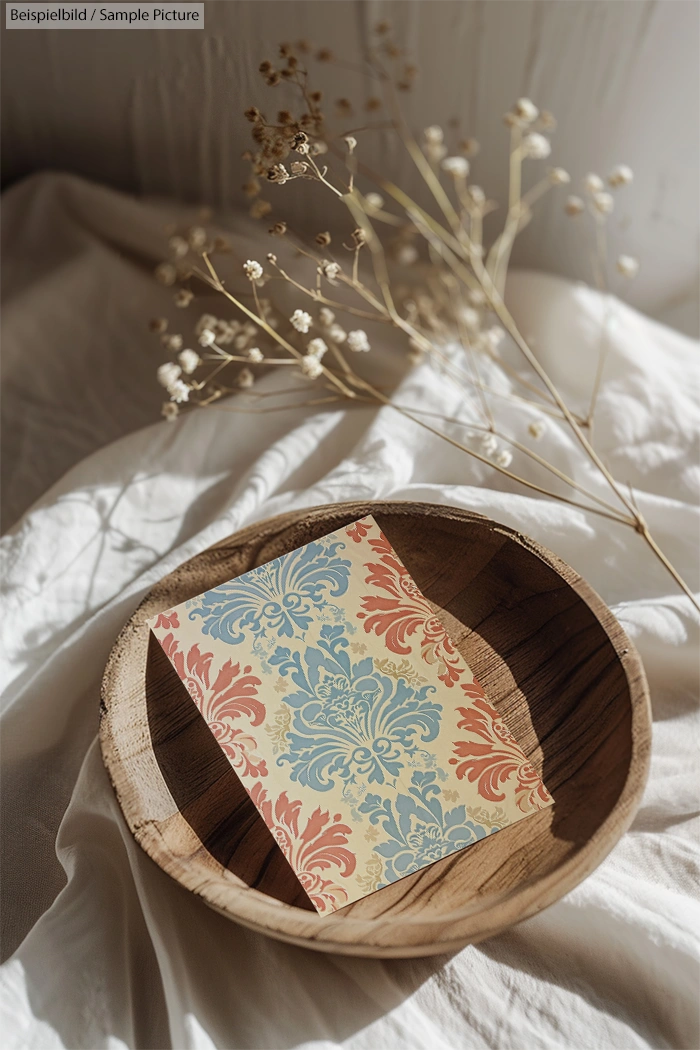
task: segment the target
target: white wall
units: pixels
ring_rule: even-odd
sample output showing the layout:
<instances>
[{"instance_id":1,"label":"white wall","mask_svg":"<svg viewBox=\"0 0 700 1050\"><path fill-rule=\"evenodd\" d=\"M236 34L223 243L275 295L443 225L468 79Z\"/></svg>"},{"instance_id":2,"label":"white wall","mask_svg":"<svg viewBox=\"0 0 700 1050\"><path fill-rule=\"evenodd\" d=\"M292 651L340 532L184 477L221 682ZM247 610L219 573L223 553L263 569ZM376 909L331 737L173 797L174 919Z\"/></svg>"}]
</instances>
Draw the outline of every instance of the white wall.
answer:
<instances>
[{"instance_id":1,"label":"white wall","mask_svg":"<svg viewBox=\"0 0 700 1050\"><path fill-rule=\"evenodd\" d=\"M482 141L482 153L474 165L475 177L494 197L504 198L507 137L499 117L523 93L558 115L554 159L577 176L624 161L633 167L636 177L614 217L614 246L641 257L643 270L627 297L642 308L693 330L698 277L698 60L699 6L692 0L392 0L208 0L203 31L121 31L3 30L3 166L6 181L41 168L67 169L136 192L164 194L221 205L238 204L245 170L239 158L250 130L240 111L253 101L277 109L282 96L270 99L256 71L261 57L273 57L278 40L308 37L350 60L358 59L370 25L389 16L422 70L408 113L416 128L459 114L464 131ZM539 218L523 236L515 262L575 277L588 277L588 246L560 208L561 196L546 203ZM284 188L289 219L309 229L323 228L334 220L334 213L315 191L296 185ZM399 147L377 134L362 143L363 154L412 186L415 178ZM343 94L362 99L363 81L324 66L321 78L331 97Z\"/></svg>"}]
</instances>

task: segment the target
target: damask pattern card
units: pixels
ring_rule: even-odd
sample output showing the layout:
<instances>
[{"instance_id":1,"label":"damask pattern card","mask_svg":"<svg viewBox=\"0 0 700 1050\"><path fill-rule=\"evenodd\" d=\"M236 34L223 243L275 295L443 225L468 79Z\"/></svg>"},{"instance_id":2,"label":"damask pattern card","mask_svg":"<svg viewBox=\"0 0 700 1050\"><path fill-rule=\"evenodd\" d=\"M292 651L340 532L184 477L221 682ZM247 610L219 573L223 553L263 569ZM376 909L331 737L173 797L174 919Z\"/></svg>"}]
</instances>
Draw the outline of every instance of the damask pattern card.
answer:
<instances>
[{"instance_id":1,"label":"damask pattern card","mask_svg":"<svg viewBox=\"0 0 700 1050\"><path fill-rule=\"evenodd\" d=\"M157 616L149 625L318 912L329 913L490 835L552 804L552 797L452 643L446 629L373 518L369 516L242 575Z\"/></svg>"}]
</instances>

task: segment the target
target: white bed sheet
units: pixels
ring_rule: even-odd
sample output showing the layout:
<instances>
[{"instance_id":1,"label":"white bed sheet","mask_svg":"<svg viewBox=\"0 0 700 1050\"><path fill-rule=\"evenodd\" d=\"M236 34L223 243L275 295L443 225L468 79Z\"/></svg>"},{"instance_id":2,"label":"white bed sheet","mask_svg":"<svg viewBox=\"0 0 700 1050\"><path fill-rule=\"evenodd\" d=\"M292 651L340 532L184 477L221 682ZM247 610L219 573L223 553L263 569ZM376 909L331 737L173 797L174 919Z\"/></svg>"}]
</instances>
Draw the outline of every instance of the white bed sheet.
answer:
<instances>
[{"instance_id":1,"label":"white bed sheet","mask_svg":"<svg viewBox=\"0 0 700 1050\"><path fill-rule=\"evenodd\" d=\"M158 252L163 211L68 177L50 175L16 186L5 202L5 363L8 520L55 481L3 540L3 662L4 866L3 947L17 949L0 969L0 1026L3 1048L352 1048L358 1050L698 1047L698 882L697 685L698 617L634 534L574 508L526 494L389 410L292 410L262 417L215 410L139 429L157 410L152 349L142 329L143 317L159 312L147 271ZM276 513L338 500L368 498L425 500L478 510L533 536L575 566L611 605L640 650L651 686L654 734L650 782L632 828L596 872L564 900L509 932L448 957L386 962L325 956L277 943L225 920L175 884L144 855L127 831L102 764L96 739L100 676L113 639L143 594L165 572L240 527ZM630 482L658 539L688 580L698 583L698 344L619 305L595 439L617 477ZM517 274L511 284L512 309L573 401L585 398L595 361L591 346L602 308L598 295L543 275ZM401 380L400 399L435 410L468 411L425 366ZM540 447L577 476L597 485L564 432L551 424ZM520 437L530 417L520 413L511 424Z\"/></svg>"}]
</instances>

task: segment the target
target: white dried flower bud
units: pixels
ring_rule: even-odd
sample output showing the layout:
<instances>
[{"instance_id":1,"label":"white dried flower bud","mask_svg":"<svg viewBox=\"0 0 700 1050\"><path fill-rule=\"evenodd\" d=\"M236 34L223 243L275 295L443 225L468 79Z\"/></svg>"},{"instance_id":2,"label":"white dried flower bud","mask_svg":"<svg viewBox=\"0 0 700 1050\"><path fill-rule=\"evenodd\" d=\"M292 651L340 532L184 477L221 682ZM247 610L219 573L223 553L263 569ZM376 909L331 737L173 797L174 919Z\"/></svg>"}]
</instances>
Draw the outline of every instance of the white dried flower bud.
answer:
<instances>
[{"instance_id":1,"label":"white dried flower bud","mask_svg":"<svg viewBox=\"0 0 700 1050\"><path fill-rule=\"evenodd\" d=\"M216 334L210 329L204 329L200 334L198 338L199 346L206 347L213 345L216 340Z\"/></svg>"},{"instance_id":2,"label":"white dried flower bud","mask_svg":"<svg viewBox=\"0 0 700 1050\"><path fill-rule=\"evenodd\" d=\"M264 360L264 356L261 350L257 347L253 347L248 350L246 355L249 360L253 363L260 363Z\"/></svg>"},{"instance_id":3,"label":"white dried flower bud","mask_svg":"<svg viewBox=\"0 0 700 1050\"><path fill-rule=\"evenodd\" d=\"M334 281L338 276L341 270L341 268L338 263L330 261L324 260L318 268L318 272L330 281Z\"/></svg>"},{"instance_id":4,"label":"white dried flower bud","mask_svg":"<svg viewBox=\"0 0 700 1050\"><path fill-rule=\"evenodd\" d=\"M355 137L351 135L347 135L344 140L348 148L348 153L352 154L357 146L357 141Z\"/></svg>"},{"instance_id":5,"label":"white dried flower bud","mask_svg":"<svg viewBox=\"0 0 700 1050\"><path fill-rule=\"evenodd\" d=\"M317 379L323 372L323 367L319 359L313 355L307 355L302 358L300 363L302 374L309 379Z\"/></svg>"},{"instance_id":6,"label":"white dried flower bud","mask_svg":"<svg viewBox=\"0 0 700 1050\"><path fill-rule=\"evenodd\" d=\"M459 317L466 328L470 331L474 331L478 330L480 323L480 316L477 310L472 307L462 307L459 312Z\"/></svg>"},{"instance_id":7,"label":"white dried flower bud","mask_svg":"<svg viewBox=\"0 0 700 1050\"><path fill-rule=\"evenodd\" d=\"M472 202L479 207L483 206L485 204L486 198L484 190L479 185L470 185L468 191Z\"/></svg>"},{"instance_id":8,"label":"white dried flower bud","mask_svg":"<svg viewBox=\"0 0 700 1050\"><path fill-rule=\"evenodd\" d=\"M444 171L456 178L467 178L470 168L469 162L464 156L448 156L442 162L441 166Z\"/></svg>"},{"instance_id":9,"label":"white dried flower bud","mask_svg":"<svg viewBox=\"0 0 700 1050\"><path fill-rule=\"evenodd\" d=\"M307 354L314 356L320 360L328 350L328 347L325 341L321 337L316 337L309 342L307 346Z\"/></svg>"},{"instance_id":10,"label":"white dried flower bud","mask_svg":"<svg viewBox=\"0 0 700 1050\"><path fill-rule=\"evenodd\" d=\"M521 98L516 103L513 109L515 114L524 122L530 124L534 122L539 115L539 109L529 98Z\"/></svg>"},{"instance_id":11,"label":"white dried flower bud","mask_svg":"<svg viewBox=\"0 0 700 1050\"><path fill-rule=\"evenodd\" d=\"M366 333L362 330L355 330L349 332L347 336L347 344L349 349L354 352L368 352L370 349L370 345Z\"/></svg>"},{"instance_id":12,"label":"white dried flower bud","mask_svg":"<svg viewBox=\"0 0 700 1050\"><path fill-rule=\"evenodd\" d=\"M593 199L593 203L596 210L601 214L606 215L612 213L614 206L614 199L611 194L604 192L594 193Z\"/></svg>"},{"instance_id":13,"label":"white dried flower bud","mask_svg":"<svg viewBox=\"0 0 700 1050\"><path fill-rule=\"evenodd\" d=\"M188 289L181 288L175 293L174 300L176 307L181 308L186 308L190 304L194 297L193 293Z\"/></svg>"},{"instance_id":14,"label":"white dried flower bud","mask_svg":"<svg viewBox=\"0 0 700 1050\"><path fill-rule=\"evenodd\" d=\"M608 176L608 183L613 188L618 188L621 186L630 184L634 177L632 169L626 165L617 165Z\"/></svg>"},{"instance_id":15,"label":"white dried flower bud","mask_svg":"<svg viewBox=\"0 0 700 1050\"><path fill-rule=\"evenodd\" d=\"M577 196L569 196L564 207L566 214L572 217L577 216L584 212L585 208L584 200Z\"/></svg>"},{"instance_id":16,"label":"white dried flower bud","mask_svg":"<svg viewBox=\"0 0 700 1050\"><path fill-rule=\"evenodd\" d=\"M207 238L206 230L201 227L192 227L188 232L189 245L195 250L201 250L204 246L206 244Z\"/></svg>"},{"instance_id":17,"label":"white dried flower bud","mask_svg":"<svg viewBox=\"0 0 700 1050\"><path fill-rule=\"evenodd\" d=\"M249 260L244 264L243 269L245 274L248 279L258 281L263 275L263 269L259 262L253 260Z\"/></svg>"},{"instance_id":18,"label":"white dried flower bud","mask_svg":"<svg viewBox=\"0 0 700 1050\"><path fill-rule=\"evenodd\" d=\"M635 277L639 270L639 261L634 257L627 255L620 255L617 260L616 266L619 273L623 276L630 279Z\"/></svg>"},{"instance_id":19,"label":"white dried flower bud","mask_svg":"<svg viewBox=\"0 0 700 1050\"><path fill-rule=\"evenodd\" d=\"M157 370L157 377L158 383L166 389L169 389L172 384L180 378L182 371L179 365L172 362L168 362L161 365Z\"/></svg>"},{"instance_id":20,"label":"white dried flower bud","mask_svg":"<svg viewBox=\"0 0 700 1050\"><path fill-rule=\"evenodd\" d=\"M435 165L439 164L447 154L447 147L441 143L437 143L427 142L424 146L424 152L427 158Z\"/></svg>"},{"instance_id":21,"label":"white dried flower bud","mask_svg":"<svg viewBox=\"0 0 700 1050\"><path fill-rule=\"evenodd\" d=\"M548 139L540 133L535 132L531 132L524 137L522 145L524 156L533 159L543 159L549 156L551 152L551 145Z\"/></svg>"},{"instance_id":22,"label":"white dried flower bud","mask_svg":"<svg viewBox=\"0 0 700 1050\"><path fill-rule=\"evenodd\" d=\"M544 420L536 420L529 423L528 430L529 434L536 440L540 439L545 431L546 427Z\"/></svg>"},{"instance_id":23,"label":"white dried flower bud","mask_svg":"<svg viewBox=\"0 0 700 1050\"><path fill-rule=\"evenodd\" d=\"M179 410L177 405L171 402L166 402L162 405L161 414L167 421L172 422L176 419L179 413Z\"/></svg>"},{"instance_id":24,"label":"white dried flower bud","mask_svg":"<svg viewBox=\"0 0 700 1050\"><path fill-rule=\"evenodd\" d=\"M177 379L168 386L168 392L170 395L171 400L177 403L183 403L189 400L190 388L182 379Z\"/></svg>"},{"instance_id":25,"label":"white dried flower bud","mask_svg":"<svg viewBox=\"0 0 700 1050\"><path fill-rule=\"evenodd\" d=\"M602 191L604 188L604 183L601 177L594 173L589 173L585 178L583 183L585 190L592 194Z\"/></svg>"},{"instance_id":26,"label":"white dried flower bud","mask_svg":"<svg viewBox=\"0 0 700 1050\"><path fill-rule=\"evenodd\" d=\"M569 184L571 180L569 173L564 168L553 168L549 170L549 180L552 185L562 185Z\"/></svg>"},{"instance_id":27,"label":"white dried flower bud","mask_svg":"<svg viewBox=\"0 0 700 1050\"><path fill-rule=\"evenodd\" d=\"M185 349L178 355L178 360L184 373L189 375L194 372L201 362L201 359L197 352L191 349Z\"/></svg>"},{"instance_id":28,"label":"white dried flower bud","mask_svg":"<svg viewBox=\"0 0 700 1050\"><path fill-rule=\"evenodd\" d=\"M480 444L481 451L488 456L492 455L496 452L498 445L495 435L491 433L485 433L481 439Z\"/></svg>"},{"instance_id":29,"label":"white dried flower bud","mask_svg":"<svg viewBox=\"0 0 700 1050\"><path fill-rule=\"evenodd\" d=\"M177 334L167 335L162 335L161 342L171 353L175 353L181 349L183 345L183 340L181 335Z\"/></svg>"},{"instance_id":30,"label":"white dried flower bud","mask_svg":"<svg viewBox=\"0 0 700 1050\"><path fill-rule=\"evenodd\" d=\"M501 328L497 326L493 326L483 333L486 343L493 351L497 351L505 337L505 331Z\"/></svg>"},{"instance_id":31,"label":"white dried flower bud","mask_svg":"<svg viewBox=\"0 0 700 1050\"><path fill-rule=\"evenodd\" d=\"M412 265L418 258L418 252L414 245L410 244L400 245L397 251L396 256L397 262L401 265Z\"/></svg>"},{"instance_id":32,"label":"white dried flower bud","mask_svg":"<svg viewBox=\"0 0 700 1050\"><path fill-rule=\"evenodd\" d=\"M312 318L308 313L300 309L296 309L290 318L290 322L295 330L303 334L308 333L312 323Z\"/></svg>"},{"instance_id":33,"label":"white dried flower bud","mask_svg":"<svg viewBox=\"0 0 700 1050\"><path fill-rule=\"evenodd\" d=\"M327 327L333 324L335 317L334 313L330 308L323 306L319 312L319 321L322 326Z\"/></svg>"},{"instance_id":34,"label":"white dried flower bud","mask_svg":"<svg viewBox=\"0 0 700 1050\"><path fill-rule=\"evenodd\" d=\"M177 269L170 263L165 262L160 264L156 267L154 272L157 281L162 284L168 286L172 286L177 279Z\"/></svg>"},{"instance_id":35,"label":"white dried flower bud","mask_svg":"<svg viewBox=\"0 0 700 1050\"><path fill-rule=\"evenodd\" d=\"M384 200L381 195L375 192L370 192L365 197L365 204L372 209L382 209L384 205Z\"/></svg>"},{"instance_id":36,"label":"white dried flower bud","mask_svg":"<svg viewBox=\"0 0 700 1050\"><path fill-rule=\"evenodd\" d=\"M309 150L308 146L305 152L310 152L314 156L325 155L328 151L328 145L324 142L319 140L313 143L310 150ZM298 150L298 152L303 152L302 150Z\"/></svg>"},{"instance_id":37,"label":"white dried flower bud","mask_svg":"<svg viewBox=\"0 0 700 1050\"><path fill-rule=\"evenodd\" d=\"M195 327L195 334L200 335L203 330L208 329L214 330L219 322L215 316L211 314L206 313L201 315Z\"/></svg>"},{"instance_id":38,"label":"white dried flower bud","mask_svg":"<svg viewBox=\"0 0 700 1050\"><path fill-rule=\"evenodd\" d=\"M423 135L427 143L434 144L441 144L444 139L444 134L442 128L436 125L432 125L424 129Z\"/></svg>"},{"instance_id":39,"label":"white dried flower bud","mask_svg":"<svg viewBox=\"0 0 700 1050\"><path fill-rule=\"evenodd\" d=\"M508 468L512 462L513 457L511 452L506 448L500 450L495 458L495 461L497 465L503 468Z\"/></svg>"},{"instance_id":40,"label":"white dried flower bud","mask_svg":"<svg viewBox=\"0 0 700 1050\"><path fill-rule=\"evenodd\" d=\"M335 323L328 328L328 336L334 343L341 344L347 339L347 333L343 327L339 324Z\"/></svg>"},{"instance_id":41,"label":"white dried flower bud","mask_svg":"<svg viewBox=\"0 0 700 1050\"><path fill-rule=\"evenodd\" d=\"M291 171L293 175L299 176L304 175L308 171L309 167L308 163L303 161L293 161L290 166Z\"/></svg>"},{"instance_id":42,"label":"white dried flower bud","mask_svg":"<svg viewBox=\"0 0 700 1050\"><path fill-rule=\"evenodd\" d=\"M174 236L169 239L168 246L171 254L177 259L183 258L189 252L189 246L187 241L181 236Z\"/></svg>"},{"instance_id":43,"label":"white dried flower bud","mask_svg":"<svg viewBox=\"0 0 700 1050\"><path fill-rule=\"evenodd\" d=\"M252 372L247 368L243 368L237 378L237 384L240 389L249 389L254 384L255 378Z\"/></svg>"}]
</instances>

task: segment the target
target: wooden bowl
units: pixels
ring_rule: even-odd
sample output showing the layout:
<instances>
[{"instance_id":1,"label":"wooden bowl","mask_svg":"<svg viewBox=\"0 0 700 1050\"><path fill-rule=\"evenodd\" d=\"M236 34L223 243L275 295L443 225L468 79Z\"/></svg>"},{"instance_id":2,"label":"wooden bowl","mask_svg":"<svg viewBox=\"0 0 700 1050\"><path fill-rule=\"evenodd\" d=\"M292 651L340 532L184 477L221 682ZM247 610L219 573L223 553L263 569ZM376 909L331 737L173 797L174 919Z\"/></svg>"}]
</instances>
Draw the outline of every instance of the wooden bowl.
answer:
<instances>
[{"instance_id":1,"label":"wooden bowl","mask_svg":"<svg viewBox=\"0 0 700 1050\"><path fill-rule=\"evenodd\" d=\"M117 639L104 674L100 731L103 755L123 813L137 841L162 869L224 915L276 938L323 951L378 957L426 955L450 951L494 934L555 902L593 871L629 826L643 792L650 749L651 725L647 685L639 656L608 608L575 571L537 543L478 514L428 504L371 502L338 504L283 515L249 527L202 553L162 580L143 601ZM155 614L359 518L372 512L427 597L434 603L462 654L553 794L555 805L329 916L317 916L206 725L150 637L146 621Z\"/></svg>"}]
</instances>

